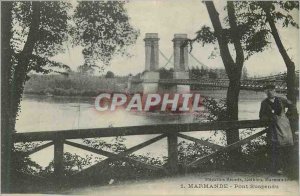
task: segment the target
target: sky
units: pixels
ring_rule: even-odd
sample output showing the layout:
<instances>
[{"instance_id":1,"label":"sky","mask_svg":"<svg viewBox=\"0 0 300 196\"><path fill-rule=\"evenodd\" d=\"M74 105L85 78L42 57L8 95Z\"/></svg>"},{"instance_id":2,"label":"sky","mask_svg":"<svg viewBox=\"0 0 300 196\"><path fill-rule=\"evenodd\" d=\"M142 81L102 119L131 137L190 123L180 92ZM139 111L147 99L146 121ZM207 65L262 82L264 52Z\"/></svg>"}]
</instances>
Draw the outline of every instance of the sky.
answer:
<instances>
[{"instance_id":1,"label":"sky","mask_svg":"<svg viewBox=\"0 0 300 196\"><path fill-rule=\"evenodd\" d=\"M108 67L105 67L105 71L112 71L118 75L123 75L134 74L145 71L145 56L144 41L145 33L158 33L159 37L159 48L168 59L173 53L173 45L172 40L175 33L187 33L189 38L194 38L198 30L204 25L212 26L205 6L200 0L138 0L131 0L125 5L130 19L130 24L139 29L140 33L135 45L127 48L132 57L115 56ZM286 69L284 62L272 38L272 47L264 52L252 56L244 64L248 72L249 76L262 76L284 72ZM288 50L288 53L292 58L298 69L299 65L299 30L295 28L281 28L278 24L277 26L284 45ZM217 56L213 59L209 58L211 53L216 46L218 51L218 45L204 45L195 43L193 47L192 55L209 68L224 68L221 58ZM81 53L82 48L78 46L74 48L67 46L66 53L57 55L52 59L69 65L75 71L78 66L83 64L83 57ZM225 2L219 1L215 1L216 8L220 14L220 19L227 15L223 8ZM160 67L163 67L167 61L160 54ZM299 13L295 11L294 16L299 24ZM193 62L191 56L189 61ZM173 65L168 64L168 68ZM232 51L233 56L236 55Z\"/></svg>"}]
</instances>

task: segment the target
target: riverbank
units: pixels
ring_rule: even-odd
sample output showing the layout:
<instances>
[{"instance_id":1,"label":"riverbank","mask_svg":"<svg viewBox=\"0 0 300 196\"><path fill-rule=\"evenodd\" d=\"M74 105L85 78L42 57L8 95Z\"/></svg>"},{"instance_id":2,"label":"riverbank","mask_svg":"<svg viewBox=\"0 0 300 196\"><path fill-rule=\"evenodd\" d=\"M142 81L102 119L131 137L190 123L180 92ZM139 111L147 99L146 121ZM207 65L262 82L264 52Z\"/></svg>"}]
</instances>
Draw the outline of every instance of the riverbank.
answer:
<instances>
[{"instance_id":1,"label":"riverbank","mask_svg":"<svg viewBox=\"0 0 300 196\"><path fill-rule=\"evenodd\" d=\"M122 77L106 78L103 76L96 76L84 75L77 73L72 73L67 76L61 75L38 75L34 74L30 75L30 79L26 82L24 90L24 94L38 95L57 96L76 96L93 97L98 95L102 92L123 92L126 90L127 86L128 77Z\"/></svg>"}]
</instances>

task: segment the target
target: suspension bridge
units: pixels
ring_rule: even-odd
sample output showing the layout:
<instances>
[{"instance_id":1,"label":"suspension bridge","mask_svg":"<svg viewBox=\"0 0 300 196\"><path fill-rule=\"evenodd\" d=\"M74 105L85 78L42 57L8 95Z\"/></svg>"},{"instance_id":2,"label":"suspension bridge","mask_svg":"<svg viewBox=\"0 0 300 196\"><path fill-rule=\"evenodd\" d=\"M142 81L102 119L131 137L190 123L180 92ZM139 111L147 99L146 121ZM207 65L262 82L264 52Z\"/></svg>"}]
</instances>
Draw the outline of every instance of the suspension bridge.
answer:
<instances>
[{"instance_id":1,"label":"suspension bridge","mask_svg":"<svg viewBox=\"0 0 300 196\"><path fill-rule=\"evenodd\" d=\"M223 77L219 78L202 77L195 79L190 78L190 69L194 67L200 67L208 70L208 66L195 57L192 53L188 51L188 46L184 43L187 39L187 34L175 34L173 39L174 47L173 45L174 50L173 54L168 58L159 48L158 40L159 42L158 34L154 33L147 33L145 39L145 71L141 78L130 78L128 82L128 87L133 87L134 85L143 84L143 92L146 93L160 91L173 91L177 92L182 91L188 91L191 89L218 89L227 88L229 85L229 79L225 76L226 74L224 70ZM277 92L285 93L287 90L287 85L286 81L287 75L286 73L282 73L263 77L241 79L240 86L240 90L247 90L262 91L266 85L273 84ZM167 68L172 69L173 77L167 78L160 78L159 71L162 68ZM296 78L299 78L299 69L296 73ZM162 57L163 61L159 61L160 57ZM298 91L298 85L296 90Z\"/></svg>"},{"instance_id":2,"label":"suspension bridge","mask_svg":"<svg viewBox=\"0 0 300 196\"><path fill-rule=\"evenodd\" d=\"M267 77L255 78L243 79L241 80L240 89L243 90L252 90L259 91L264 90L265 85L271 84L275 85L275 88L277 92L282 92L282 93L286 92L287 88L286 81L286 74L276 74L278 75L274 75ZM218 88L222 89L223 88L227 88L229 85L229 79L219 79L203 78L199 80L197 79L160 79L158 82L161 84L167 84L172 85L177 84L184 85L199 86L205 88L210 88L214 89ZM299 71L296 72L296 77L299 78ZM142 82L142 80L136 80L132 82ZM148 80L144 80L145 83Z\"/></svg>"}]
</instances>

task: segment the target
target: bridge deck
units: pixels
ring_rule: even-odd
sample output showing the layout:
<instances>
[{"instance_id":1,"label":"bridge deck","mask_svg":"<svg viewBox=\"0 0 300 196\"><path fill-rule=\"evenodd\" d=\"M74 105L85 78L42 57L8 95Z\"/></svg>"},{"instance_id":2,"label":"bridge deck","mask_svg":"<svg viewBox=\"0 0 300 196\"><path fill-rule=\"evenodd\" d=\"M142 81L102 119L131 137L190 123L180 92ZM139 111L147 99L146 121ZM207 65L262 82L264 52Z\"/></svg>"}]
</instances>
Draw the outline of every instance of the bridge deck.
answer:
<instances>
[{"instance_id":1,"label":"bridge deck","mask_svg":"<svg viewBox=\"0 0 300 196\"><path fill-rule=\"evenodd\" d=\"M191 79L159 79L158 83L163 85L188 85L205 87L216 88L227 88L229 85L229 80L227 79L203 79L199 80ZM247 80L241 80L240 89L243 90L252 90L259 91L264 90L265 85L270 84L276 85L275 86L276 90L282 92L286 92L287 88L285 80L277 79L279 80L271 79L265 80L253 79L249 79ZM136 80L131 80L131 83L136 83L134 84L143 83L157 83L157 82L158 81L147 79L148 80L134 79ZM299 87L296 87L297 91Z\"/></svg>"}]
</instances>

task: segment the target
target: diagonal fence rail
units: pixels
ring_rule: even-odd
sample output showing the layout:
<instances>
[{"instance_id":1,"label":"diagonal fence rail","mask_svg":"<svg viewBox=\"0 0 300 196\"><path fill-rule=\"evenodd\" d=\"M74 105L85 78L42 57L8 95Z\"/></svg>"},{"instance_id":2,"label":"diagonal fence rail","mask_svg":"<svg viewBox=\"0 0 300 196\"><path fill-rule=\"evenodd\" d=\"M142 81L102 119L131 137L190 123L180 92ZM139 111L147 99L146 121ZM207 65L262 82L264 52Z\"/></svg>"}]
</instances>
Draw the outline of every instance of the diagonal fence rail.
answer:
<instances>
[{"instance_id":1,"label":"diagonal fence rail","mask_svg":"<svg viewBox=\"0 0 300 196\"><path fill-rule=\"evenodd\" d=\"M54 144L54 172L55 182L59 183L66 177L63 175L64 165L63 159L64 151L64 145L72 146L84 150L105 156L107 158L100 162L73 175L71 178L75 179L90 176L96 173L99 174L108 169L111 162L120 160L131 163L150 170L163 172L167 174L177 174L179 166L178 155L178 137L203 145L215 150L213 153L186 164L185 167L190 168L216 157L221 153L230 151L243 145L248 143L252 140L267 132L267 128L246 138L226 146L222 146L184 134L184 132L211 131L253 128L265 128L269 123L258 120L244 120L242 121L222 121L202 123L167 124L153 125L103 128L66 130L54 131L27 132L25 133L13 133L13 143L24 142L51 141L22 154L26 155L30 155ZM95 148L71 141L67 140L74 139L78 139L102 137L124 136L137 135L145 135L148 134L159 134L159 135L117 154L103 150L104 149ZM167 163L161 166L153 165L135 159L129 156L131 154L164 138L167 138L168 158Z\"/></svg>"}]
</instances>

